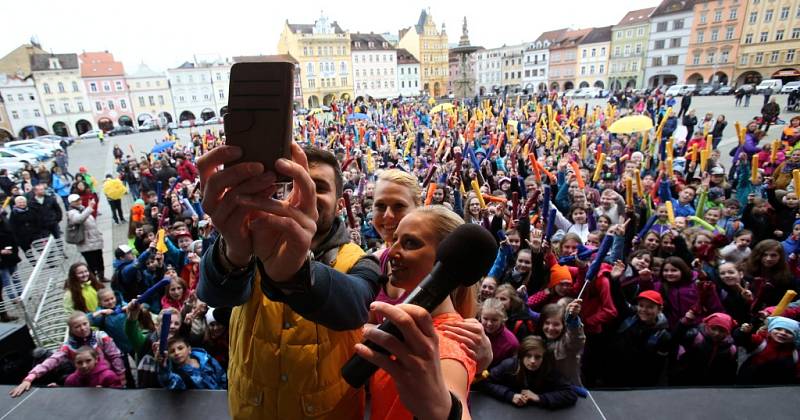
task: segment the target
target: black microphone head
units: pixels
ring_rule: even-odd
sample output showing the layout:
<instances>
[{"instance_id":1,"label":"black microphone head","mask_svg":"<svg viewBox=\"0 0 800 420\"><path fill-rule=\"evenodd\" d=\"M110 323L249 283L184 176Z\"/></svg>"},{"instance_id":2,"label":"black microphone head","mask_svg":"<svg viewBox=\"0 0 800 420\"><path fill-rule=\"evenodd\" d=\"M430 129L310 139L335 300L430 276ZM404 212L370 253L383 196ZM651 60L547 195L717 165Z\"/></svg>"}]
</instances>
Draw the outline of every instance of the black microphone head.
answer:
<instances>
[{"instance_id":1,"label":"black microphone head","mask_svg":"<svg viewBox=\"0 0 800 420\"><path fill-rule=\"evenodd\" d=\"M448 273L452 274L462 286L470 286L478 281L489 272L496 257L498 247L496 241L489 231L479 225L465 223L458 227L441 241L437 249L437 261L441 262Z\"/></svg>"}]
</instances>

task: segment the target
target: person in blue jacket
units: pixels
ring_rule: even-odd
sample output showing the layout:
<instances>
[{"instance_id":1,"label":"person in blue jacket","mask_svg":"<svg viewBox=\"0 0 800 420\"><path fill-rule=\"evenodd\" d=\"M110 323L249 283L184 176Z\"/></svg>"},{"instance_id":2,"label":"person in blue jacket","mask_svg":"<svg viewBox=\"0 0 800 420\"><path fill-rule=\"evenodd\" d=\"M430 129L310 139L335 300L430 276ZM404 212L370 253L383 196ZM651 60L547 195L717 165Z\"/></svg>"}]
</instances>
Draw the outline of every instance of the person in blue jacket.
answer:
<instances>
[{"instance_id":1,"label":"person in blue jacket","mask_svg":"<svg viewBox=\"0 0 800 420\"><path fill-rule=\"evenodd\" d=\"M162 359L158 369L158 381L165 388L173 390L200 389L222 390L227 388L227 376L224 370L215 359L208 354L205 350L198 348L193 349L182 336L177 335L168 340L167 346L169 357L164 359L160 353L156 359Z\"/></svg>"}]
</instances>

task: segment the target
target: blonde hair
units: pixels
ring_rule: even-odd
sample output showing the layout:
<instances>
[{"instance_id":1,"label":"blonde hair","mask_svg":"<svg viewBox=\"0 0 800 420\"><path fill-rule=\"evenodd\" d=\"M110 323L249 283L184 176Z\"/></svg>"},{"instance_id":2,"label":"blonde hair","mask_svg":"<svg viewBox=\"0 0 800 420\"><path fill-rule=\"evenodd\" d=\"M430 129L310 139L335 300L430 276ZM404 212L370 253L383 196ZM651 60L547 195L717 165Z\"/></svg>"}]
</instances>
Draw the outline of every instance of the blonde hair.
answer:
<instances>
[{"instance_id":1,"label":"blonde hair","mask_svg":"<svg viewBox=\"0 0 800 420\"><path fill-rule=\"evenodd\" d=\"M416 177L408 173L398 169L390 169L383 172L379 175L377 183L382 181L389 182L402 186L408 189L413 198L415 205L418 206L422 205L421 192L419 182Z\"/></svg>"},{"instance_id":2,"label":"blonde hair","mask_svg":"<svg viewBox=\"0 0 800 420\"><path fill-rule=\"evenodd\" d=\"M71 327L73 322L81 318L84 318L88 320L88 316L84 313L80 311L75 311L68 317L67 321L67 325Z\"/></svg>"},{"instance_id":3,"label":"blonde hair","mask_svg":"<svg viewBox=\"0 0 800 420\"><path fill-rule=\"evenodd\" d=\"M505 323L508 318L503 303L499 299L495 298L488 298L484 300L480 308L479 316L481 316L487 312L494 312L498 313Z\"/></svg>"},{"instance_id":4,"label":"blonde hair","mask_svg":"<svg viewBox=\"0 0 800 420\"><path fill-rule=\"evenodd\" d=\"M432 205L434 206L418 207L412 210L409 214L419 214L427 218L437 237L437 241L440 242L449 234L454 231L457 227L465 223L462 218L452 211L441 205ZM475 316L477 311L478 284L474 284L468 287L460 286L450 293L450 297L456 311L464 318L471 318Z\"/></svg>"}]
</instances>

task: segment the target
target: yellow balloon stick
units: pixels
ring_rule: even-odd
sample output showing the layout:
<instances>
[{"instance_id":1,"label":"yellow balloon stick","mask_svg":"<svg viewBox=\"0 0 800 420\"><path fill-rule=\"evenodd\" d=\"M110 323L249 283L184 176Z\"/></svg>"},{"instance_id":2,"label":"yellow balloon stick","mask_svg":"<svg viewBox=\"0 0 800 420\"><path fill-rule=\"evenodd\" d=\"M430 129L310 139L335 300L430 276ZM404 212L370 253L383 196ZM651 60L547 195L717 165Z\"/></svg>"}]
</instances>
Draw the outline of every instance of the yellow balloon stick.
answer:
<instances>
[{"instance_id":1,"label":"yellow balloon stick","mask_svg":"<svg viewBox=\"0 0 800 420\"><path fill-rule=\"evenodd\" d=\"M675 220L674 211L672 202L671 201L667 201L666 200L665 205L667 212L669 223L674 226Z\"/></svg>"},{"instance_id":2,"label":"yellow balloon stick","mask_svg":"<svg viewBox=\"0 0 800 420\"><path fill-rule=\"evenodd\" d=\"M795 195L800 195L800 170L796 169L792 171L793 177L793 182Z\"/></svg>"},{"instance_id":3,"label":"yellow balloon stick","mask_svg":"<svg viewBox=\"0 0 800 420\"><path fill-rule=\"evenodd\" d=\"M605 153L600 153L600 155L596 162L596 167L593 178L593 182L597 182L601 179L600 178L605 160L606 156Z\"/></svg>"},{"instance_id":4,"label":"yellow balloon stick","mask_svg":"<svg viewBox=\"0 0 800 420\"><path fill-rule=\"evenodd\" d=\"M670 178L672 178L673 174L673 159L672 157L668 157L666 160L666 167L667 173Z\"/></svg>"},{"instance_id":5,"label":"yellow balloon stick","mask_svg":"<svg viewBox=\"0 0 800 420\"><path fill-rule=\"evenodd\" d=\"M632 179L628 177L625 181L626 195L626 204L629 208L633 206L633 196Z\"/></svg>"},{"instance_id":6,"label":"yellow balloon stick","mask_svg":"<svg viewBox=\"0 0 800 420\"><path fill-rule=\"evenodd\" d=\"M706 150L708 150L710 157L710 153L712 149L713 143L713 135L710 135L710 134L706 136Z\"/></svg>"},{"instance_id":7,"label":"yellow balloon stick","mask_svg":"<svg viewBox=\"0 0 800 420\"><path fill-rule=\"evenodd\" d=\"M584 134L581 136L580 149L580 157L582 160L585 159L586 152L587 146L587 136L588 135Z\"/></svg>"},{"instance_id":8,"label":"yellow balloon stick","mask_svg":"<svg viewBox=\"0 0 800 420\"><path fill-rule=\"evenodd\" d=\"M757 182L758 176L759 160L758 155L753 155L752 157L751 168L751 183L754 184Z\"/></svg>"},{"instance_id":9,"label":"yellow balloon stick","mask_svg":"<svg viewBox=\"0 0 800 420\"><path fill-rule=\"evenodd\" d=\"M779 148L780 142L779 140L774 140L772 143L771 148L770 159L770 163L773 164L776 162L777 154Z\"/></svg>"},{"instance_id":10,"label":"yellow balloon stick","mask_svg":"<svg viewBox=\"0 0 800 420\"><path fill-rule=\"evenodd\" d=\"M649 133L650 132L646 131L643 133L643 137L641 145L640 150L641 151L646 153L648 142Z\"/></svg>"},{"instance_id":11,"label":"yellow balloon stick","mask_svg":"<svg viewBox=\"0 0 800 420\"><path fill-rule=\"evenodd\" d=\"M481 209L485 209L486 208L486 204L484 200L479 186L478 181L473 179L471 182L472 189L478 198Z\"/></svg>"},{"instance_id":12,"label":"yellow balloon stick","mask_svg":"<svg viewBox=\"0 0 800 420\"><path fill-rule=\"evenodd\" d=\"M707 162L709 158L709 153L707 149L705 149L700 152L700 170L701 172L705 172L707 166Z\"/></svg>"},{"instance_id":13,"label":"yellow balloon stick","mask_svg":"<svg viewBox=\"0 0 800 420\"><path fill-rule=\"evenodd\" d=\"M742 128L738 120L735 123L735 129L738 140L740 145L742 145L744 141L744 138Z\"/></svg>"},{"instance_id":14,"label":"yellow balloon stick","mask_svg":"<svg viewBox=\"0 0 800 420\"><path fill-rule=\"evenodd\" d=\"M645 196L642 182L640 172L637 170L635 173L637 192L640 198L640 199L644 199Z\"/></svg>"},{"instance_id":15,"label":"yellow balloon stick","mask_svg":"<svg viewBox=\"0 0 800 420\"><path fill-rule=\"evenodd\" d=\"M674 143L674 138L670 137L667 143L666 150L666 154L668 159L674 158L673 157L674 149L673 151Z\"/></svg>"},{"instance_id":16,"label":"yellow balloon stick","mask_svg":"<svg viewBox=\"0 0 800 420\"><path fill-rule=\"evenodd\" d=\"M785 310L789 303L791 303L797 295L797 292L793 290L787 290L778 305L774 309L771 316L780 316Z\"/></svg>"}]
</instances>

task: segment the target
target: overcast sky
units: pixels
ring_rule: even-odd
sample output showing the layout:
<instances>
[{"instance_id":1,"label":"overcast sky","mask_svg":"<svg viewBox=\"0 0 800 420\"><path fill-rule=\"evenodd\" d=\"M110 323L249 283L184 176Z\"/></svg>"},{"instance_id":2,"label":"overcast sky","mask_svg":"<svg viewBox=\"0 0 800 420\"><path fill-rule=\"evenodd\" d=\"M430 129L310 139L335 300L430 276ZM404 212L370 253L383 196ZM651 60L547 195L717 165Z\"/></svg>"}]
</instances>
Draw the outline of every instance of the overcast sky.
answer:
<instances>
[{"instance_id":1,"label":"overcast sky","mask_svg":"<svg viewBox=\"0 0 800 420\"><path fill-rule=\"evenodd\" d=\"M143 61L156 71L174 67L196 55L210 57L275 53L283 22L287 19L292 23L314 23L322 11L332 20L336 20L344 30L396 34L399 29L415 24L422 9L428 7L437 25L445 23L450 42L456 44L461 33L462 19L467 16L470 38L473 45L493 47L533 40L543 31L566 27L575 28L614 25L630 10L656 6L660 0L606 1L591 0L523 1L426 0L365 1L339 0L335 1L227 0L145 0L123 1L95 0L2 0L3 27L0 39L0 57L35 36L46 50L58 53L109 50L131 72Z\"/></svg>"}]
</instances>

